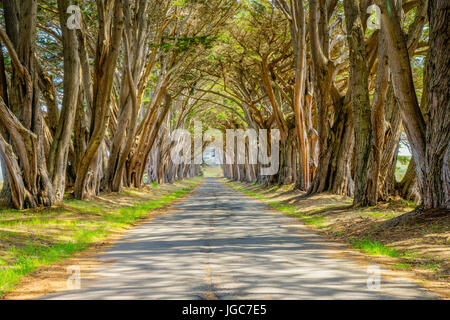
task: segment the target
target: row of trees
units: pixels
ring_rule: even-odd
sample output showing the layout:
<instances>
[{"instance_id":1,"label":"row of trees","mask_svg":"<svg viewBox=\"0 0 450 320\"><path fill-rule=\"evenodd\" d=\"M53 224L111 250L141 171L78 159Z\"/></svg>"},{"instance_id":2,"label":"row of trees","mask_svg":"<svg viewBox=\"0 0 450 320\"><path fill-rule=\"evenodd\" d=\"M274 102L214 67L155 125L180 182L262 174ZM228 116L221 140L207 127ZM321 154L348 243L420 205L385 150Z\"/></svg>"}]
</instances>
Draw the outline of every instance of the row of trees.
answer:
<instances>
[{"instance_id":1,"label":"row of trees","mask_svg":"<svg viewBox=\"0 0 450 320\"><path fill-rule=\"evenodd\" d=\"M388 1L324 0L294 1L279 0L250 2L242 16L229 30L229 48L220 54L223 61L212 69L221 71L212 76L222 79L220 93L240 107L246 118L245 126L263 128L277 128L282 132L281 147L281 166L277 181L282 183L296 182L297 186L310 194L327 191L354 197L354 205L373 205L397 194L408 199L421 199L424 209L449 208L450 123L448 29L449 5L442 1ZM402 181L394 180L401 133L406 133L413 158ZM367 10L374 2L381 10L379 30L368 29L368 20L374 18ZM246 169L224 169L230 178L245 180L245 171L253 171L250 164Z\"/></svg>"},{"instance_id":2,"label":"row of trees","mask_svg":"<svg viewBox=\"0 0 450 320\"><path fill-rule=\"evenodd\" d=\"M221 29L233 12L235 4L229 1L177 1L119 0L71 1L3 0L0 39L2 44L0 74L0 154L4 177L3 198L18 208L48 206L62 200L67 189L72 189L76 198L86 199L103 191L120 191L123 186L142 187L144 177L150 173L148 180L168 181L198 173L198 166L186 166L168 176L164 169L169 167L166 134L175 126L183 126L186 119L193 111L196 104L183 84L186 73L194 62L205 55L215 34ZM72 29L69 23L76 13L67 9L74 4L82 9L80 29ZM158 160L158 166L147 170L151 151Z\"/></svg>"},{"instance_id":3,"label":"row of trees","mask_svg":"<svg viewBox=\"0 0 450 320\"><path fill-rule=\"evenodd\" d=\"M224 165L224 174L230 178L268 184L291 184L310 194L327 191L354 197L355 205L373 205L394 195L420 199L425 209L450 207L450 135L448 22L450 10L446 1L420 0L209 0L99 0L95 1L45 0L2 0L0 86L0 154L5 182L1 196L19 208L53 204L61 200L65 192L72 189L76 198L85 199L102 192L120 191L123 186L140 188L149 181L168 182L199 174L199 164L174 164L170 156L174 143L170 133L177 129L194 130L194 121L203 120L204 129L276 129L280 131L280 171L274 176L262 176L261 165L250 164L247 156L245 164ZM404 133L407 137L413 158L402 181L394 180L400 139ZM80 28L72 31L67 22L73 14L66 11L74 3L82 9ZM367 28L374 17L366 10L375 3L381 11L379 29Z\"/></svg>"}]
</instances>

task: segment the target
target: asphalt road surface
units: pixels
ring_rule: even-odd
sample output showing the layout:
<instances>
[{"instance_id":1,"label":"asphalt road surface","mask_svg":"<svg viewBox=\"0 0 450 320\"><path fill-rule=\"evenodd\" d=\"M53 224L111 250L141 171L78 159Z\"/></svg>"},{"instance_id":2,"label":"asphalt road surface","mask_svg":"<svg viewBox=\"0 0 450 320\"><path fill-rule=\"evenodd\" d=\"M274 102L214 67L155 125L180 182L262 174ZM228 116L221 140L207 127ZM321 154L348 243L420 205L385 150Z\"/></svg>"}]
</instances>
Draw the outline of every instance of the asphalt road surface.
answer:
<instances>
[{"instance_id":1,"label":"asphalt road surface","mask_svg":"<svg viewBox=\"0 0 450 320\"><path fill-rule=\"evenodd\" d=\"M171 213L159 216L152 221L128 232L123 238L100 257L105 264L96 272L99 276L92 280L81 281L81 289L47 295L44 299L421 299L436 298L430 292L405 279L381 278L379 290L376 284L369 289L367 267L337 254L340 245L325 242L321 237L305 228L297 219L275 212L262 202L251 198L231 189L215 178L207 178L204 184L183 201L178 203Z\"/></svg>"}]
</instances>

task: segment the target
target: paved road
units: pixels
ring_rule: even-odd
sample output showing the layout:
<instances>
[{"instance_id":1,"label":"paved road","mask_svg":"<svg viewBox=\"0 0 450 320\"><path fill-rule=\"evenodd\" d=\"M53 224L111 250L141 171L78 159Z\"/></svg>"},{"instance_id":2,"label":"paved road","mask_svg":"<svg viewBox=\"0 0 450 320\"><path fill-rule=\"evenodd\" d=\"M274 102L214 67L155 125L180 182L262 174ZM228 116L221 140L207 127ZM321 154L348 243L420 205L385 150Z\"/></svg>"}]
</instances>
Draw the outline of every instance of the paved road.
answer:
<instances>
[{"instance_id":1,"label":"paved road","mask_svg":"<svg viewBox=\"0 0 450 320\"><path fill-rule=\"evenodd\" d=\"M302 227L296 219L271 211L264 203L246 196L225 186L217 179L207 178L205 183L187 199L176 206L177 210L169 214L160 216L151 222L128 232L124 238L100 257L105 264L98 272L99 277L82 283L82 289L54 294L44 297L50 299L394 299L435 298L429 292L404 279L381 279L381 290L375 291L367 289L367 269L354 261L343 258L336 258L336 244L322 242L319 236Z\"/></svg>"}]
</instances>

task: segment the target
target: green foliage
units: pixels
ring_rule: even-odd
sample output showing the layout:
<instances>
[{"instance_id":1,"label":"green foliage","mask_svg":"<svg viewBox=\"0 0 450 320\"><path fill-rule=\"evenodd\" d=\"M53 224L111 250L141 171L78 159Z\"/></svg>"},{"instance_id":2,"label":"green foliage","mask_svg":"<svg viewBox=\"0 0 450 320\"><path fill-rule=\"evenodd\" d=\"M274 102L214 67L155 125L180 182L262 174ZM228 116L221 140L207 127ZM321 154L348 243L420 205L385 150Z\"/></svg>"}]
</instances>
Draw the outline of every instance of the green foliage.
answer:
<instances>
[{"instance_id":1,"label":"green foliage","mask_svg":"<svg viewBox=\"0 0 450 320\"><path fill-rule=\"evenodd\" d=\"M173 49L175 53L180 53L188 51L193 49L199 46L203 46L206 49L212 49L213 45L216 40L216 37L205 36L189 37L184 37L178 38L165 36L160 44L152 46L162 49L166 53L170 52Z\"/></svg>"},{"instance_id":2,"label":"green foliage","mask_svg":"<svg viewBox=\"0 0 450 320\"><path fill-rule=\"evenodd\" d=\"M409 270L411 269L411 265L409 263L405 262L398 262L400 263L396 263L393 267L393 269L400 270Z\"/></svg>"},{"instance_id":3,"label":"green foliage","mask_svg":"<svg viewBox=\"0 0 450 320\"><path fill-rule=\"evenodd\" d=\"M403 177L405 174L408 167L409 163L411 160L411 156L405 156L399 155L397 159L396 171L395 172L396 177L397 181L400 181Z\"/></svg>"},{"instance_id":4,"label":"green foliage","mask_svg":"<svg viewBox=\"0 0 450 320\"><path fill-rule=\"evenodd\" d=\"M351 242L353 247L354 248L359 250L367 254L372 255L380 255L392 257L398 257L402 256L402 253L396 250L384 245L381 243L376 241L372 241L368 239L359 240L355 239L354 238Z\"/></svg>"},{"instance_id":5,"label":"green foliage","mask_svg":"<svg viewBox=\"0 0 450 320\"><path fill-rule=\"evenodd\" d=\"M405 156L399 155L397 159L399 163L400 162L403 165L409 165L409 163L411 160L411 156Z\"/></svg>"}]
</instances>

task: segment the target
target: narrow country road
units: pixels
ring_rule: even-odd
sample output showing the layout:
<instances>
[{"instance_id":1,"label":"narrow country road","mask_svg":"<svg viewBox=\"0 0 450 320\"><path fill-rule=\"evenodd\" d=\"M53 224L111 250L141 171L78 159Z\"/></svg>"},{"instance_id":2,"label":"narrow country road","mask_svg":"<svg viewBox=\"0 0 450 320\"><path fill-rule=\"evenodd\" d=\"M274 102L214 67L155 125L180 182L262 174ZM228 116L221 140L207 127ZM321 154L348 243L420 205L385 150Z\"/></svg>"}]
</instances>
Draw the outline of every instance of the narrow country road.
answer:
<instances>
[{"instance_id":1,"label":"narrow country road","mask_svg":"<svg viewBox=\"0 0 450 320\"><path fill-rule=\"evenodd\" d=\"M324 242L321 237L309 231L296 219L272 211L264 203L246 196L225 186L222 182L214 178L207 178L204 184L189 197L176 205L176 211L156 217L153 221L128 232L123 239L99 258L105 262L96 279L82 281L82 289L47 295L43 299L416 299L436 298L431 293L405 279L381 279L381 290L369 290L367 286L367 268L352 260L341 258L337 253L339 245Z\"/></svg>"}]
</instances>

